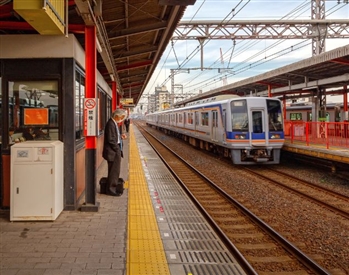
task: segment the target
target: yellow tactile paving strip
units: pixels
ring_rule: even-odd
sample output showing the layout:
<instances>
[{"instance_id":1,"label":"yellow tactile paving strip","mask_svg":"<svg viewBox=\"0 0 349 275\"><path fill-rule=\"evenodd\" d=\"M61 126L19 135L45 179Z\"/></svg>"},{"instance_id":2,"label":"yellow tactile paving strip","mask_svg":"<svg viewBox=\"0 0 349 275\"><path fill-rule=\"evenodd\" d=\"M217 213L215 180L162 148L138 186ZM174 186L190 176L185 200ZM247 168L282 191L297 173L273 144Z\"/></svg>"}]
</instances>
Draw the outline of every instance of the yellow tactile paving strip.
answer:
<instances>
[{"instance_id":1,"label":"yellow tactile paving strip","mask_svg":"<svg viewBox=\"0 0 349 275\"><path fill-rule=\"evenodd\" d=\"M147 185L138 149L132 127L130 128L130 143L128 189L128 227L127 260L127 275L153 275L157 274L165 275L170 274L162 242Z\"/></svg>"}]
</instances>

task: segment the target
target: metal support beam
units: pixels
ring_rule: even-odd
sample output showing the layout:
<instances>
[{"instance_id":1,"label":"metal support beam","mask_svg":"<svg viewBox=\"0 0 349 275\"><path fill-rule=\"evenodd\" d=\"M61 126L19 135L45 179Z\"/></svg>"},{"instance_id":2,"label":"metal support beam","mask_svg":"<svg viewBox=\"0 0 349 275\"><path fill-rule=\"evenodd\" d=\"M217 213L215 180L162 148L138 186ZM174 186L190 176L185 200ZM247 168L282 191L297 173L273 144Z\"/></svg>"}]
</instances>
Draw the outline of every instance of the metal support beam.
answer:
<instances>
[{"instance_id":1,"label":"metal support beam","mask_svg":"<svg viewBox=\"0 0 349 275\"><path fill-rule=\"evenodd\" d=\"M327 31L327 26L325 25L317 25L313 24L312 26L311 33L313 34L312 43L312 55L315 56L325 52L325 42ZM311 3L311 19L314 20L325 20L325 0L312 0Z\"/></svg>"},{"instance_id":2,"label":"metal support beam","mask_svg":"<svg viewBox=\"0 0 349 275\"><path fill-rule=\"evenodd\" d=\"M349 38L349 23L347 19L335 19L333 20L317 19L311 20L284 20L276 21L268 20L264 21L258 20L232 20L228 22L223 22L219 20L203 21L180 21L172 37L172 40L195 40L199 39L220 40L225 39L229 40L258 39L311 39L319 37L317 30L321 29L321 34L326 34L326 38Z\"/></svg>"}]
</instances>

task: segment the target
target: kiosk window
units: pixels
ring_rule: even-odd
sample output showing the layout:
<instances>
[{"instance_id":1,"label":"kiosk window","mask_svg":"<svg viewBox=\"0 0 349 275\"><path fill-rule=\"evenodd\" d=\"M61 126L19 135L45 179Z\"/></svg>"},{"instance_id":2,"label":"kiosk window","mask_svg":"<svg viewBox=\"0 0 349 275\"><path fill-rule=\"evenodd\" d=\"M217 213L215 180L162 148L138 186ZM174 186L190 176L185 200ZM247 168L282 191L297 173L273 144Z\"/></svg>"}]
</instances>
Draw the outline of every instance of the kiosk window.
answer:
<instances>
[{"instance_id":1,"label":"kiosk window","mask_svg":"<svg viewBox=\"0 0 349 275\"><path fill-rule=\"evenodd\" d=\"M59 140L59 116L58 99L59 95L58 88L58 80L38 80L36 81L13 81L8 82L9 91L8 92L8 111L9 143L13 143L22 142L28 140Z\"/></svg>"}]
</instances>

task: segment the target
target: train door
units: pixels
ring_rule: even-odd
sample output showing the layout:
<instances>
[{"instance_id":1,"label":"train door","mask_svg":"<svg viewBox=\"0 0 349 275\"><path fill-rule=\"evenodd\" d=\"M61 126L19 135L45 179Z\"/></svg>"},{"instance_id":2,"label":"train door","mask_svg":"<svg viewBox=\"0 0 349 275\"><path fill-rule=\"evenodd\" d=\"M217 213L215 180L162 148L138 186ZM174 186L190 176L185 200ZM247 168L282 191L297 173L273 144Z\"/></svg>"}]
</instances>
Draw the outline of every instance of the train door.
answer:
<instances>
[{"instance_id":1,"label":"train door","mask_svg":"<svg viewBox=\"0 0 349 275\"><path fill-rule=\"evenodd\" d=\"M199 112L197 111L195 111L195 116L194 120L195 118L194 125L195 135L198 136L198 132L199 120Z\"/></svg>"},{"instance_id":2,"label":"train door","mask_svg":"<svg viewBox=\"0 0 349 275\"><path fill-rule=\"evenodd\" d=\"M223 142L224 144L228 143L226 141L226 121L227 123L226 118L226 111L224 108L222 116L222 127L223 131L222 129L223 133L222 131L223 138Z\"/></svg>"},{"instance_id":3,"label":"train door","mask_svg":"<svg viewBox=\"0 0 349 275\"><path fill-rule=\"evenodd\" d=\"M212 116L211 133L211 139L214 141L218 141L218 111L214 110L213 112L212 110Z\"/></svg>"},{"instance_id":4,"label":"train door","mask_svg":"<svg viewBox=\"0 0 349 275\"><path fill-rule=\"evenodd\" d=\"M264 125L265 117L265 113L263 109L253 109L252 111L251 109L252 119L252 126L251 139L252 143L258 141L265 140L266 136L265 135L266 130L265 129L265 123Z\"/></svg>"},{"instance_id":5,"label":"train door","mask_svg":"<svg viewBox=\"0 0 349 275\"><path fill-rule=\"evenodd\" d=\"M185 112L183 112L183 128L184 128L188 127L186 126L187 120L187 113Z\"/></svg>"}]
</instances>

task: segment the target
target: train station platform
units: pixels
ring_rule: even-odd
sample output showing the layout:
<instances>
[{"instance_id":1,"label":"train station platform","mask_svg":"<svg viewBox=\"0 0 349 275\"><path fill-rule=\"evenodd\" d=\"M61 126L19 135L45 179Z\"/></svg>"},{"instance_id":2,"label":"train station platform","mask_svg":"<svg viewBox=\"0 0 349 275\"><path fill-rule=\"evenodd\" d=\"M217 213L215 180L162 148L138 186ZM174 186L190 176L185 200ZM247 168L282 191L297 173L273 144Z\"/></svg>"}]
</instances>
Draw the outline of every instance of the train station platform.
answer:
<instances>
[{"instance_id":1,"label":"train station platform","mask_svg":"<svg viewBox=\"0 0 349 275\"><path fill-rule=\"evenodd\" d=\"M321 160L337 162L345 164L349 164L349 150L347 147L333 146L329 149L327 149L325 144L313 144L307 145L306 141L295 141L291 142L290 140L286 139L282 150L289 152L303 155L321 159Z\"/></svg>"},{"instance_id":2,"label":"train station platform","mask_svg":"<svg viewBox=\"0 0 349 275\"><path fill-rule=\"evenodd\" d=\"M54 222L23 221L9 222L9 210L0 210L0 275L69 275L82 274L144 275L165 274L180 275L213 274L227 275L246 274L220 240L153 150L136 128L132 124L129 137L125 142L124 157L122 161L121 174L125 181L125 189L122 196L116 197L100 194L98 183L100 178L107 175L107 163L103 162L97 173L97 200L100 204L98 212L63 211Z\"/></svg>"}]
</instances>

